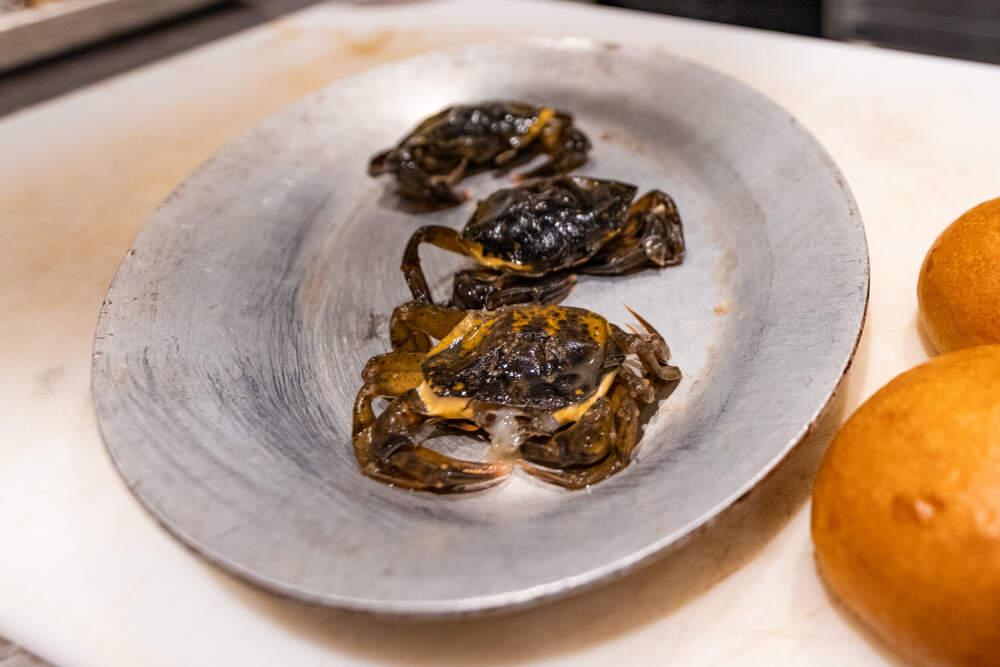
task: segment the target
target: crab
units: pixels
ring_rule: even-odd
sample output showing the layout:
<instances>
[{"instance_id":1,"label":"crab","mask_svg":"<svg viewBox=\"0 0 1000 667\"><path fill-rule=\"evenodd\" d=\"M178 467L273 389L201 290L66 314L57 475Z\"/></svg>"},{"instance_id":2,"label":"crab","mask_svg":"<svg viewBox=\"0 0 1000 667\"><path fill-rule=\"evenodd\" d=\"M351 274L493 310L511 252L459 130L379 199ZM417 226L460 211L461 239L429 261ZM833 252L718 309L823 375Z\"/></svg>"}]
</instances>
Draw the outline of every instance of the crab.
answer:
<instances>
[{"instance_id":1,"label":"crab","mask_svg":"<svg viewBox=\"0 0 1000 667\"><path fill-rule=\"evenodd\" d=\"M452 189L465 175L491 169L505 173L541 154L547 155L549 160L521 177L535 177L553 175L570 171L585 163L591 144L585 135L575 127L570 114L550 108L515 102L490 101L474 105L451 106L424 120L394 148L379 153L371 159L368 172L373 177L388 173L395 177L398 192L406 198L439 205L453 205L464 201L465 195Z\"/></svg>"},{"instance_id":2,"label":"crab","mask_svg":"<svg viewBox=\"0 0 1000 667\"><path fill-rule=\"evenodd\" d=\"M573 176L559 176L497 191L481 201L461 232L442 225L427 225L415 230L405 249L400 267L416 302L434 303L420 263L419 246L425 243L474 258L481 268L459 271L454 275L451 305L462 308L491 308L518 303L555 303L564 298L574 284L577 273L607 276L629 273L648 266L663 267L682 263L685 249L682 224L675 202L661 190L651 190L632 204L638 187L613 180Z\"/></svg>"},{"instance_id":3,"label":"crab","mask_svg":"<svg viewBox=\"0 0 1000 667\"><path fill-rule=\"evenodd\" d=\"M638 440L639 405L655 401L655 385L681 379L679 368L668 364L669 350L664 340L646 320L628 309L646 331L627 333L594 312L578 308L548 305L513 305L490 311L466 311L438 305L410 302L395 308L389 325L393 351L370 358L362 374L364 382L354 404L352 434L356 458L364 475L399 487L443 493L476 491L503 481L517 467L542 480L574 490L592 485L626 467ZM429 438L448 433L464 434L491 441L483 461L473 461L447 456L424 445ZM387 407L376 417L372 401L379 397L391 399Z\"/></svg>"}]
</instances>

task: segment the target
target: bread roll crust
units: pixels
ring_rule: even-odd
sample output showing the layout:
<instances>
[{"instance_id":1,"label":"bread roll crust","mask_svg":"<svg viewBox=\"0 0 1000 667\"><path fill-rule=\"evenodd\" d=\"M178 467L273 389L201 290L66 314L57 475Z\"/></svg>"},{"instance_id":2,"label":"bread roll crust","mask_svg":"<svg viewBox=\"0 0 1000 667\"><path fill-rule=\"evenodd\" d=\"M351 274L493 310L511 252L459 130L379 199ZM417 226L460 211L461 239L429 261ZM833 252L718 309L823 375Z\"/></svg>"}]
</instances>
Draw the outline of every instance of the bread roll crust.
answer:
<instances>
[{"instance_id":1,"label":"bread roll crust","mask_svg":"<svg viewBox=\"0 0 1000 667\"><path fill-rule=\"evenodd\" d=\"M824 459L813 491L812 528L818 566L824 578L843 601L880 635L904 653L926 664L1000 665L1000 344L959 351L937 358L897 377L861 406L838 433Z\"/></svg>"},{"instance_id":2,"label":"bread roll crust","mask_svg":"<svg viewBox=\"0 0 1000 667\"><path fill-rule=\"evenodd\" d=\"M919 275L917 291L921 324L927 336L938 350L943 353L978 345L1000 343L1000 197L978 205L961 216L939 236L926 255Z\"/></svg>"}]
</instances>

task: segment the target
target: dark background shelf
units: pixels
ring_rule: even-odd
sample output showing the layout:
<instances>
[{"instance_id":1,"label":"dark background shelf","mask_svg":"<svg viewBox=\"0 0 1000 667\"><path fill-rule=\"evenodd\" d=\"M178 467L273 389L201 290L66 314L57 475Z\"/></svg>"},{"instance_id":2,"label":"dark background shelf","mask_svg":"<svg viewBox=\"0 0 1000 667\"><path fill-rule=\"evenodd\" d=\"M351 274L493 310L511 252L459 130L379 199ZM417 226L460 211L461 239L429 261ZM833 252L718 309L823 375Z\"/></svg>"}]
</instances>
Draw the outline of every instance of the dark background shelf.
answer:
<instances>
[{"instance_id":1,"label":"dark background shelf","mask_svg":"<svg viewBox=\"0 0 1000 667\"><path fill-rule=\"evenodd\" d=\"M1000 0L596 0L600 4L812 36L867 43L886 47L1000 64ZM219 38L318 2L318 0L226 0L210 7L0 74L0 116L66 92Z\"/></svg>"}]
</instances>

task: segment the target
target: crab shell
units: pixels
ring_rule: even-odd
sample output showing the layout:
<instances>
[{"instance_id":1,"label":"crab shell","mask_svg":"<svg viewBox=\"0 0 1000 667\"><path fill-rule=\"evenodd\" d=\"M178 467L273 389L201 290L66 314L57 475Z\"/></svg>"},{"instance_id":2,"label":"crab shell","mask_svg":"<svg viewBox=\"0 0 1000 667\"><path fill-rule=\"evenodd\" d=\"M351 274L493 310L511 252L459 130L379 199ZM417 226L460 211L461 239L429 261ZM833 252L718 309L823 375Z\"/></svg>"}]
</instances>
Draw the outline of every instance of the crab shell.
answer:
<instances>
[{"instance_id":1,"label":"crab shell","mask_svg":"<svg viewBox=\"0 0 1000 667\"><path fill-rule=\"evenodd\" d=\"M462 231L462 241L481 264L491 268L533 277L540 276L579 264L591 258L612 238L618 235L628 216L630 205L637 192L636 186L612 180L564 176L537 181L522 186L498 190L479 203L473 216Z\"/></svg>"},{"instance_id":2,"label":"crab shell","mask_svg":"<svg viewBox=\"0 0 1000 667\"><path fill-rule=\"evenodd\" d=\"M596 400L606 394L626 356L612 338L610 325L603 317L584 309L555 306L522 306L494 311L472 311L429 352L421 367L424 379L417 391L429 415L450 419L473 419L477 405L487 404L531 415L550 414L559 425L577 421Z\"/></svg>"},{"instance_id":3,"label":"crab shell","mask_svg":"<svg viewBox=\"0 0 1000 667\"><path fill-rule=\"evenodd\" d=\"M567 125L572 122L569 115L555 110L516 102L498 102L492 101L474 105L460 105L449 107L423 121L406 137L400 142L400 147L426 147L436 154L468 158L474 164L491 162L499 154L506 150L516 150L530 143L539 136L546 124L554 119Z\"/></svg>"}]
</instances>

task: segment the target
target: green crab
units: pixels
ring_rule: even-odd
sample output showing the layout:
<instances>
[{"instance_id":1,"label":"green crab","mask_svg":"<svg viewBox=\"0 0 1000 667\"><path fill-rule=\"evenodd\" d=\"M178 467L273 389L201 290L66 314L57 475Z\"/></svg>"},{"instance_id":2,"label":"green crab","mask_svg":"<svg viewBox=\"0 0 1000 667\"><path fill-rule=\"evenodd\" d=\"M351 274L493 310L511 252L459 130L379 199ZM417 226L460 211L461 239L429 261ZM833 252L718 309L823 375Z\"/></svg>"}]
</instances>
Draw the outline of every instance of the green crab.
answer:
<instances>
[{"instance_id":1,"label":"green crab","mask_svg":"<svg viewBox=\"0 0 1000 667\"><path fill-rule=\"evenodd\" d=\"M455 273L451 305L462 308L490 308L522 302L551 303L561 301L574 285L576 273L599 275L621 275L647 267L658 268L682 263L685 249L682 223L675 202L661 190L651 190L633 203L638 187L614 180L574 176L561 176L496 191L480 203L462 231L439 225L426 225L415 230L405 249L400 266L415 301L430 303L434 302L420 263L419 246L426 243L473 258L481 267Z\"/></svg>"},{"instance_id":2,"label":"green crab","mask_svg":"<svg viewBox=\"0 0 1000 667\"><path fill-rule=\"evenodd\" d=\"M648 322L630 310L645 331L628 333L589 310L551 305L514 305L491 311L465 311L437 305L410 302L395 309L390 322L391 352L371 358L362 373L364 383L355 400L352 433L356 457L364 475L404 488L444 493L475 491L501 482L516 466L541 479L573 490L592 485L626 467L637 443L639 406L655 401L654 383L680 380L680 370L668 363L669 351L664 339ZM452 458L428 448L424 442L438 434L458 432L491 441L483 462ZM377 396L391 399L384 411L376 416L372 403Z\"/></svg>"},{"instance_id":3,"label":"green crab","mask_svg":"<svg viewBox=\"0 0 1000 667\"><path fill-rule=\"evenodd\" d=\"M368 172L373 177L388 173L395 177L398 192L408 199L436 205L453 205L464 201L465 195L452 189L466 175L490 169L505 173L541 154L547 155L549 160L521 177L549 176L570 171L585 163L591 144L585 135L575 127L570 114L550 108L510 101L490 101L472 105L451 106L425 119L393 148L377 154L370 161Z\"/></svg>"}]
</instances>

